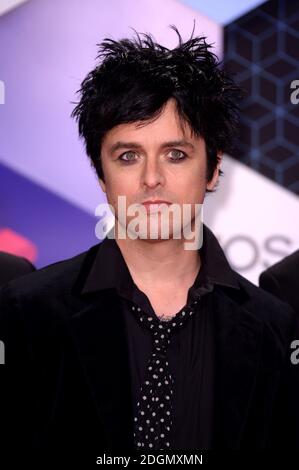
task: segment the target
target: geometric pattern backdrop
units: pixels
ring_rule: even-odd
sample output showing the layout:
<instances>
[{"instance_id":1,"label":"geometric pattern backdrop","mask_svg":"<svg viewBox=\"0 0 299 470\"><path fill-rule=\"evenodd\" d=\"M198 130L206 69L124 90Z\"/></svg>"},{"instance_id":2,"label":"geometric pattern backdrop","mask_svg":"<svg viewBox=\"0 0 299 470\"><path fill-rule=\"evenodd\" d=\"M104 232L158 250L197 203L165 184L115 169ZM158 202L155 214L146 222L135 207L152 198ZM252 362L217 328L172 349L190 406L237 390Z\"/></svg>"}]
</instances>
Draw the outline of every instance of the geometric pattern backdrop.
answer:
<instances>
[{"instance_id":1,"label":"geometric pattern backdrop","mask_svg":"<svg viewBox=\"0 0 299 470\"><path fill-rule=\"evenodd\" d=\"M292 91L290 87L291 81L299 79L299 0L270 0L227 25L224 30L224 60L225 68L230 72L235 74L239 83L245 91L246 95L241 107L241 121L240 136L237 146L237 158L248 166L299 195L299 105L293 104L290 99Z\"/></svg>"}]
</instances>

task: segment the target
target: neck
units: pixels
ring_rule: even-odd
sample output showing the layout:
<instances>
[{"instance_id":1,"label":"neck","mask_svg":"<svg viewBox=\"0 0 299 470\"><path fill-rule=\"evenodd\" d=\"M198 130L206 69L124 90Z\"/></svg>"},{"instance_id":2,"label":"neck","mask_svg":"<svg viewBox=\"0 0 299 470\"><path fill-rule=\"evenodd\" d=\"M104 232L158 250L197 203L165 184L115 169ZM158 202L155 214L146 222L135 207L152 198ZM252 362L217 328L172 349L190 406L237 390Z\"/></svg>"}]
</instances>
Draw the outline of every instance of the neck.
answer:
<instances>
[{"instance_id":1,"label":"neck","mask_svg":"<svg viewBox=\"0 0 299 470\"><path fill-rule=\"evenodd\" d=\"M188 285L192 284L200 268L200 258L198 250L186 250L184 246L185 239L150 240L140 239L132 240L128 238L124 239L115 239L120 249L135 283L150 288L163 285L166 289L168 287L173 289L177 286Z\"/></svg>"}]
</instances>

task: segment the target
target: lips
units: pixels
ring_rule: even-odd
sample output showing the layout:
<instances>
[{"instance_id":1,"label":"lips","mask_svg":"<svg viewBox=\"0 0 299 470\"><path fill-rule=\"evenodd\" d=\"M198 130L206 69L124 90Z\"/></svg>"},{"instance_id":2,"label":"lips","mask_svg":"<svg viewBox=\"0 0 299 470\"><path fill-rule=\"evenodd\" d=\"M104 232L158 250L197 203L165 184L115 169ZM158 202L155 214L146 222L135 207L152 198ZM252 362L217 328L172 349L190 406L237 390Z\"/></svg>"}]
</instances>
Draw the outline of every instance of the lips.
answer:
<instances>
[{"instance_id":1,"label":"lips","mask_svg":"<svg viewBox=\"0 0 299 470\"><path fill-rule=\"evenodd\" d=\"M161 200L148 200L150 201L146 201L142 203L143 205L154 204L160 204L164 203L170 205L171 203L167 201Z\"/></svg>"},{"instance_id":2,"label":"lips","mask_svg":"<svg viewBox=\"0 0 299 470\"><path fill-rule=\"evenodd\" d=\"M157 200L153 201L146 201L141 204L146 208L147 213L155 213L161 211L165 205L169 206L171 203L167 201L160 200Z\"/></svg>"}]
</instances>

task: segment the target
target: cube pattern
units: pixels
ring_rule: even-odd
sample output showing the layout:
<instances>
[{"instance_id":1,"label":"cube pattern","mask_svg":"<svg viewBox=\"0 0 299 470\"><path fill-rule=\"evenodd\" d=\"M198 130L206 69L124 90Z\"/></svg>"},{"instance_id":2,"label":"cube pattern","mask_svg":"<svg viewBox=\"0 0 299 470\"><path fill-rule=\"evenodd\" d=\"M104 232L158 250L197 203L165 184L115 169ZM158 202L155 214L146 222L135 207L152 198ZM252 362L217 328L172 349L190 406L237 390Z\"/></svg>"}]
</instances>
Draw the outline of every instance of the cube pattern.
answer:
<instances>
[{"instance_id":1,"label":"cube pattern","mask_svg":"<svg viewBox=\"0 0 299 470\"><path fill-rule=\"evenodd\" d=\"M228 72L232 73L245 92L245 97L241 106L241 114L240 131L236 146L236 152L235 157L255 170L295 193L299 195L299 104L292 104L291 99L292 90L291 83L299 78L299 0L270 0L225 27L224 36L224 67Z\"/></svg>"}]
</instances>

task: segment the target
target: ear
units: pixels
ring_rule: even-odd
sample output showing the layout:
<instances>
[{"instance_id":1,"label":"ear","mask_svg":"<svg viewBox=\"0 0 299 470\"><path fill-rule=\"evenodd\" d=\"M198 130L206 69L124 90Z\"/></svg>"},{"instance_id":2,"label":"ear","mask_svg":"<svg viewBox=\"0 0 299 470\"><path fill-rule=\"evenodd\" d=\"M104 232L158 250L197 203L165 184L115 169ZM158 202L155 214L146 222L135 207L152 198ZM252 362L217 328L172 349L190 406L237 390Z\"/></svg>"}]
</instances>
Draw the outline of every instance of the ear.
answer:
<instances>
[{"instance_id":1,"label":"ear","mask_svg":"<svg viewBox=\"0 0 299 470\"><path fill-rule=\"evenodd\" d=\"M208 181L206 188L208 190L212 191L216 186L218 182L219 178L219 174L220 168L222 161L223 152L220 152L220 150L217 154L218 160L218 162L213 174L212 178Z\"/></svg>"},{"instance_id":2,"label":"ear","mask_svg":"<svg viewBox=\"0 0 299 470\"><path fill-rule=\"evenodd\" d=\"M105 183L103 179L99 178L99 182L102 190L105 194L106 192L106 187Z\"/></svg>"}]
</instances>

